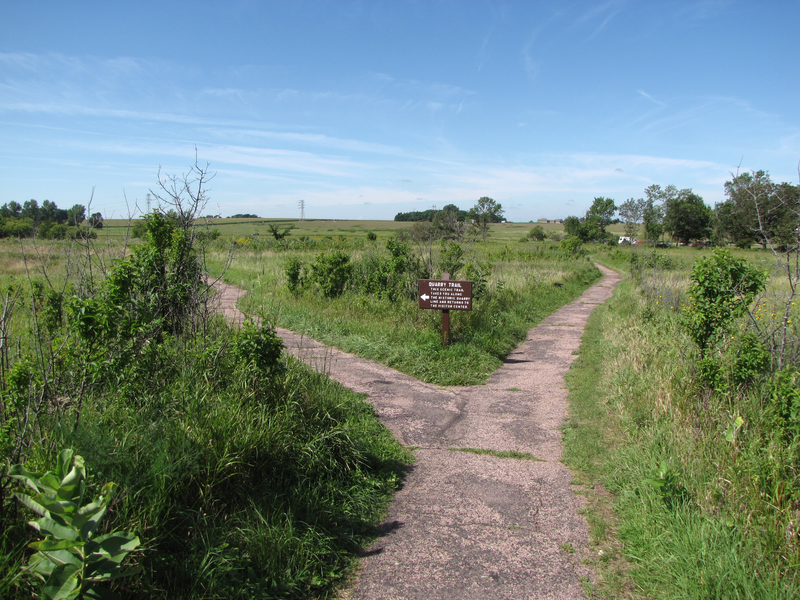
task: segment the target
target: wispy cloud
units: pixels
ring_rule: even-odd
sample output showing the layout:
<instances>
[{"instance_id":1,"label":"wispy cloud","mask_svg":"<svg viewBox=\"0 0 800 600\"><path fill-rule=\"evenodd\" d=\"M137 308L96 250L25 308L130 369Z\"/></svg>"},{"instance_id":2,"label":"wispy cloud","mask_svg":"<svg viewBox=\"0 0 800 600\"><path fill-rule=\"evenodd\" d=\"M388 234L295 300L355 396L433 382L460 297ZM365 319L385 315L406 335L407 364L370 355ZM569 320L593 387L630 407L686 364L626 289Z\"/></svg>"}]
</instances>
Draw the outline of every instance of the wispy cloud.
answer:
<instances>
[{"instance_id":1,"label":"wispy cloud","mask_svg":"<svg viewBox=\"0 0 800 600\"><path fill-rule=\"evenodd\" d=\"M636 92L641 96L653 103L659 106L664 107L668 106L665 103L655 99L655 98L641 89L637 89Z\"/></svg>"}]
</instances>

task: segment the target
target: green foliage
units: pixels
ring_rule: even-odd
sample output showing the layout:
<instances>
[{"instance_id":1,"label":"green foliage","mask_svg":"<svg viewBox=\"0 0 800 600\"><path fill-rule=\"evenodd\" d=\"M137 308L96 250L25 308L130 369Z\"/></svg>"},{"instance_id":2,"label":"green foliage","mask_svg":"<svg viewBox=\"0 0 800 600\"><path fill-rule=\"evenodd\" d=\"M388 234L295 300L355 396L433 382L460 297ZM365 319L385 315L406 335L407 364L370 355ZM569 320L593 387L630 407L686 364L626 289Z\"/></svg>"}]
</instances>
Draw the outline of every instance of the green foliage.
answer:
<instances>
[{"instance_id":1,"label":"green foliage","mask_svg":"<svg viewBox=\"0 0 800 600\"><path fill-rule=\"evenodd\" d=\"M767 274L751 266L746 260L734 258L726 249L716 249L710 257L703 257L697 260L690 276L692 283L689 291L691 304L685 307L683 323L691 338L703 353L725 333L736 318L743 316L747 310L748 306L765 287L767 279Z\"/></svg>"},{"instance_id":2,"label":"green foliage","mask_svg":"<svg viewBox=\"0 0 800 600\"><path fill-rule=\"evenodd\" d=\"M465 278L473 282L472 291L474 300L480 300L485 296L489 289L489 278L491 270L491 266L487 263L468 262L465 267Z\"/></svg>"},{"instance_id":3,"label":"green foliage","mask_svg":"<svg viewBox=\"0 0 800 600\"><path fill-rule=\"evenodd\" d=\"M442 240L441 245L441 250L439 256L439 267L441 273L449 273L452 279L456 279L458 273L464 266L464 251L459 243L450 241Z\"/></svg>"},{"instance_id":4,"label":"green foliage","mask_svg":"<svg viewBox=\"0 0 800 600\"><path fill-rule=\"evenodd\" d=\"M85 206L79 204L75 204L69 209L67 209L67 224L71 226L78 227L82 224L86 217L86 210Z\"/></svg>"},{"instance_id":5,"label":"green foliage","mask_svg":"<svg viewBox=\"0 0 800 600\"><path fill-rule=\"evenodd\" d=\"M560 242L560 247L562 252L569 256L581 256L585 254L580 237L571 234Z\"/></svg>"},{"instance_id":6,"label":"green foliage","mask_svg":"<svg viewBox=\"0 0 800 600\"><path fill-rule=\"evenodd\" d=\"M664 218L664 229L676 239L684 243L688 243L693 240L700 240L707 239L711 233L711 221L712 213L711 208L706 205L701 197L694 193L689 189L685 189L670 197L666 198L664 206L665 213Z\"/></svg>"},{"instance_id":7,"label":"green foliage","mask_svg":"<svg viewBox=\"0 0 800 600\"><path fill-rule=\"evenodd\" d=\"M501 204L488 197L481 197L473 208L468 211L468 218L473 224L476 229L481 235L485 242L488 234L489 224L503 222L503 210Z\"/></svg>"},{"instance_id":8,"label":"green foliage","mask_svg":"<svg viewBox=\"0 0 800 600\"><path fill-rule=\"evenodd\" d=\"M269 230L274 239L278 241L282 240L291 234L290 233L295 227L294 225L290 225L282 229L275 223L270 222L268 225Z\"/></svg>"},{"instance_id":9,"label":"green foliage","mask_svg":"<svg viewBox=\"0 0 800 600\"><path fill-rule=\"evenodd\" d=\"M644 479L645 483L653 487L660 495L668 508L672 509L680 504L684 504L689 501L688 493L685 488L680 484L678 474L673 471L668 467L666 461L661 461L659 471L651 477Z\"/></svg>"},{"instance_id":10,"label":"green foliage","mask_svg":"<svg viewBox=\"0 0 800 600\"><path fill-rule=\"evenodd\" d=\"M18 501L41 517L28 523L45 538L28 546L37 552L30 558L27 572L43 581L42 598L56 600L87 597L102 598L107 596L107 591L95 584L139 573L140 568L122 569L121 562L139 546L139 539L132 533L116 531L100 535L95 535L108 509L116 487L114 483L106 483L102 488L100 496L90 503L83 506L86 472L82 456L74 456L71 448L60 452L55 471L42 474L29 473L21 464L10 467L9 476L23 481L32 491L17 494Z\"/></svg>"},{"instance_id":11,"label":"green foliage","mask_svg":"<svg viewBox=\"0 0 800 600\"><path fill-rule=\"evenodd\" d=\"M284 271L287 278L287 286L292 295L298 295L305 282L305 278L303 275L303 263L296 257L290 257L287 261L285 265Z\"/></svg>"},{"instance_id":12,"label":"green foliage","mask_svg":"<svg viewBox=\"0 0 800 600\"><path fill-rule=\"evenodd\" d=\"M370 231L368 231L366 235L368 241L375 241L377 240L377 236L374 232Z\"/></svg>"},{"instance_id":13,"label":"green foliage","mask_svg":"<svg viewBox=\"0 0 800 600\"><path fill-rule=\"evenodd\" d=\"M267 374L279 364L283 348L283 341L276 333L272 326L265 324L258 326L248 319L236 333L234 341L234 352L238 363L254 367L263 373Z\"/></svg>"},{"instance_id":14,"label":"green foliage","mask_svg":"<svg viewBox=\"0 0 800 600\"><path fill-rule=\"evenodd\" d=\"M133 223L133 226L131 232L132 237L139 239L143 239L147 234L147 222L144 220L138 220Z\"/></svg>"},{"instance_id":15,"label":"green foliage","mask_svg":"<svg viewBox=\"0 0 800 600\"><path fill-rule=\"evenodd\" d=\"M748 248L755 242L766 246L771 243L777 248L788 248L797 242L797 216L800 205L800 186L785 183L777 184L772 182L768 173L761 170L738 174L725 184L726 201L716 207L716 216L725 234L737 247Z\"/></svg>"},{"instance_id":16,"label":"green foliage","mask_svg":"<svg viewBox=\"0 0 800 600\"><path fill-rule=\"evenodd\" d=\"M341 295L344 291L350 279L352 268L349 255L341 250L328 253L319 253L311 266L312 272L311 278L319 287L323 294L327 298L333 298Z\"/></svg>"},{"instance_id":17,"label":"green foliage","mask_svg":"<svg viewBox=\"0 0 800 600\"><path fill-rule=\"evenodd\" d=\"M780 436L788 443L800 442L800 370L796 366L787 368L775 374L769 384L768 388L769 412Z\"/></svg>"},{"instance_id":18,"label":"green foliage","mask_svg":"<svg viewBox=\"0 0 800 600\"><path fill-rule=\"evenodd\" d=\"M544 241L545 237L545 232L542 226L536 224L530 231L527 235L526 238L535 241Z\"/></svg>"}]
</instances>

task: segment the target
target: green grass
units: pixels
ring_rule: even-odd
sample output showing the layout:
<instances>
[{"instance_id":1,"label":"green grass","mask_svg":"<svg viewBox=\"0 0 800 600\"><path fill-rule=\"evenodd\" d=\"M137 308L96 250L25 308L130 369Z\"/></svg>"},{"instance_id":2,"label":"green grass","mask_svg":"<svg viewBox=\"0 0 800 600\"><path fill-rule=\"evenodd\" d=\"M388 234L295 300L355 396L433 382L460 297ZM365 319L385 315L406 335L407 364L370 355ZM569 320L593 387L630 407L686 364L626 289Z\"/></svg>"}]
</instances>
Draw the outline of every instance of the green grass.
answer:
<instances>
[{"instance_id":1,"label":"green grass","mask_svg":"<svg viewBox=\"0 0 800 600\"><path fill-rule=\"evenodd\" d=\"M502 365L502 361L525 337L530 328L557 309L578 296L601 275L586 259L563 258L554 245L533 243L509 245L493 244L471 248L470 260L492 263L486 296L473 301L473 311L451 311L450 346L441 347L441 312L419 309L415 300L408 298L394 301L350 291L335 299L325 298L311 286L296 298L289 293L283 271L288 255L283 252L238 250L224 278L249 292L239 303L240 309L249 314L261 315L280 326L394 368L423 381L440 385L473 385L485 383L489 376ZM292 252L306 263L312 262L317 251ZM357 246L348 250L357 261L362 253Z\"/></svg>"},{"instance_id":2,"label":"green grass","mask_svg":"<svg viewBox=\"0 0 800 600\"><path fill-rule=\"evenodd\" d=\"M497 458L523 460L541 461L530 453L517 451L500 451L488 449L474 448L448 448L450 451L471 453L478 455L489 455Z\"/></svg>"},{"instance_id":3,"label":"green grass","mask_svg":"<svg viewBox=\"0 0 800 600\"><path fill-rule=\"evenodd\" d=\"M763 388L756 385L730 395L704 388L696 372L696 354L680 325L680 307L664 299L682 300L685 296L687 271L699 253L692 248L665 253L674 259L671 267L640 270L637 281L624 280L609 303L596 309L591 316L576 360L568 376L570 395L569 421L564 425L565 461L574 471L589 501L587 514L601 578L598 593L604 597L701 598L792 598L800 596L795 503L799 489L790 450L781 445L767 413ZM610 265L630 267L630 256L614 249L598 258ZM737 413L746 423L733 444L725 440L725 432ZM665 463L669 483L660 488L650 482L663 479L660 464ZM756 261L764 258L763 252L743 251Z\"/></svg>"},{"instance_id":4,"label":"green grass","mask_svg":"<svg viewBox=\"0 0 800 600\"><path fill-rule=\"evenodd\" d=\"M4 473L16 448L30 471L45 471L62 448L70 447L85 458L88 471L87 497L96 495L104 482L115 481L121 488L103 525L105 531L130 530L140 537L143 546L132 558L144 568L140 574L117 581L115 591L123 598L318 598L332 597L353 573L356 554L378 534L376 527L412 458L380 423L371 407L362 398L285 355L282 367L264 371L239 359L240 334L216 316L200 322L199 334L147 339L135 350L137 357L120 368L107 368L117 348L105 352L102 340L87 350L69 324L70 311L55 331L41 327L47 304L32 300L32 281L71 293L86 293L89 280L83 249L65 242L41 244L24 243L26 259L21 258L18 243L0 243L7 260L1 286L18 301L4 319L10 339L6 349L12 373L2 381L2 422L13 426L0 429L0 462ZM38 538L26 522L33 516L13 499L16 483L4 477L0 515L0 596L11 599L36 596L36 583L18 576L29 552L24 545ZM104 266L123 253L123 244L98 241L91 256L94 278L102 280ZM49 387L44 393L40 385L46 375Z\"/></svg>"}]
</instances>

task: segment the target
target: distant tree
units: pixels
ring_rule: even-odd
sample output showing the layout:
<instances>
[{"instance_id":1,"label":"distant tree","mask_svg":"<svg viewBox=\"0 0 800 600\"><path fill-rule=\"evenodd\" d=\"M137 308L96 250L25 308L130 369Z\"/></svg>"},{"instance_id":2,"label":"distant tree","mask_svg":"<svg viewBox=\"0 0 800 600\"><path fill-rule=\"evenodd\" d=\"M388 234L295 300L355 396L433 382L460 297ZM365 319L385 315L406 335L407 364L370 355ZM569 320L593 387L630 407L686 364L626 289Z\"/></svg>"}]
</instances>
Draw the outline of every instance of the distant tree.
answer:
<instances>
[{"instance_id":1,"label":"distant tree","mask_svg":"<svg viewBox=\"0 0 800 600\"><path fill-rule=\"evenodd\" d=\"M644 199L637 200L630 198L621 204L617 211L625 225L625 237L634 238L637 234L638 226L642 219L645 203Z\"/></svg>"},{"instance_id":2,"label":"distant tree","mask_svg":"<svg viewBox=\"0 0 800 600\"><path fill-rule=\"evenodd\" d=\"M617 209L613 199L601 197L596 197L586 214L586 221L595 221L599 227L602 233L605 238L605 228L612 223Z\"/></svg>"},{"instance_id":3,"label":"distant tree","mask_svg":"<svg viewBox=\"0 0 800 600\"><path fill-rule=\"evenodd\" d=\"M36 227L40 221L40 211L38 203L34 198L30 200L26 201L23 205L20 216L23 218L31 219Z\"/></svg>"},{"instance_id":4,"label":"distant tree","mask_svg":"<svg viewBox=\"0 0 800 600\"><path fill-rule=\"evenodd\" d=\"M0 216L7 218L9 217L14 218L19 218L22 208L20 204L14 201L12 201L3 205L0 209Z\"/></svg>"},{"instance_id":5,"label":"distant tree","mask_svg":"<svg viewBox=\"0 0 800 600\"><path fill-rule=\"evenodd\" d=\"M594 199L592 206L587 211L584 217L570 216L564 220L564 225L565 233L569 236L576 236L581 242L600 241L604 241L607 237L605 229L608 225L612 223L616 207L613 200L609 198L599 197Z\"/></svg>"},{"instance_id":6,"label":"distant tree","mask_svg":"<svg viewBox=\"0 0 800 600\"><path fill-rule=\"evenodd\" d=\"M68 218L67 216L68 225L73 226L80 226L86 217L86 209L84 205L77 204L67 210Z\"/></svg>"},{"instance_id":7,"label":"distant tree","mask_svg":"<svg viewBox=\"0 0 800 600\"><path fill-rule=\"evenodd\" d=\"M754 171L739 174L725 184L726 201L716 207L716 215L721 227L729 239L738 246L747 247L755 241L766 248L770 241L778 247L789 247L794 242L798 225L795 212L792 208L800 203L800 187L789 183L777 184L771 181L768 173L764 171Z\"/></svg>"},{"instance_id":8,"label":"distant tree","mask_svg":"<svg viewBox=\"0 0 800 600\"><path fill-rule=\"evenodd\" d=\"M452 203L443 207L441 212L446 215L451 214L455 216L456 220L462 222L466 221L468 215L468 211L462 210Z\"/></svg>"},{"instance_id":9,"label":"distant tree","mask_svg":"<svg viewBox=\"0 0 800 600\"><path fill-rule=\"evenodd\" d=\"M102 229L104 224L104 220L102 215L99 211L91 215L89 219L90 224L92 228L98 229Z\"/></svg>"},{"instance_id":10,"label":"distant tree","mask_svg":"<svg viewBox=\"0 0 800 600\"><path fill-rule=\"evenodd\" d=\"M34 231L34 224L31 218L11 218L5 218L0 226L0 237L30 237Z\"/></svg>"},{"instance_id":11,"label":"distant tree","mask_svg":"<svg viewBox=\"0 0 800 600\"><path fill-rule=\"evenodd\" d=\"M485 242L488 233L489 224L501 222L504 220L502 216L504 212L501 205L491 198L487 197L481 197L476 204L468 213L468 217L482 237Z\"/></svg>"},{"instance_id":12,"label":"distant tree","mask_svg":"<svg viewBox=\"0 0 800 600\"><path fill-rule=\"evenodd\" d=\"M563 225L565 232L568 236L575 236L580 238L581 223L581 219L576 216L568 216L564 221Z\"/></svg>"},{"instance_id":13,"label":"distant tree","mask_svg":"<svg viewBox=\"0 0 800 600\"><path fill-rule=\"evenodd\" d=\"M707 206L699 195L693 193L691 189L683 189L676 196L668 199L665 204L664 226L666 231L674 238L683 243L687 243L693 240L708 238L711 232L711 219L712 213L711 208Z\"/></svg>"},{"instance_id":14,"label":"distant tree","mask_svg":"<svg viewBox=\"0 0 800 600\"><path fill-rule=\"evenodd\" d=\"M429 209L424 211L413 211L406 213L398 213L393 220L400 222L433 222L434 218L440 211Z\"/></svg>"},{"instance_id":15,"label":"distant tree","mask_svg":"<svg viewBox=\"0 0 800 600\"><path fill-rule=\"evenodd\" d=\"M275 223L268 223L268 227L274 239L279 241L290 235L291 230L292 230L296 227L290 224L286 227L282 229Z\"/></svg>"}]
</instances>

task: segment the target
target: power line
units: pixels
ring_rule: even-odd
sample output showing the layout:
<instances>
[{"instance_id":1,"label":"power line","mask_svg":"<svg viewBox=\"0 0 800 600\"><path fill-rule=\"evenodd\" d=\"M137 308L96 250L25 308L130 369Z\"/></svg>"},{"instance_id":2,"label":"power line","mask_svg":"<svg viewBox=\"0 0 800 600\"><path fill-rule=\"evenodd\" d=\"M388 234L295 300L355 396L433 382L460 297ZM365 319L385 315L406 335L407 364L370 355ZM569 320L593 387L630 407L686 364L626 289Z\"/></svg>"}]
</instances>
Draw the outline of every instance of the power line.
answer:
<instances>
[{"instance_id":1,"label":"power line","mask_svg":"<svg viewBox=\"0 0 800 600\"><path fill-rule=\"evenodd\" d=\"M300 218L301 221L304 220L304 216L305 200L301 199L298 204L301 213Z\"/></svg>"}]
</instances>

